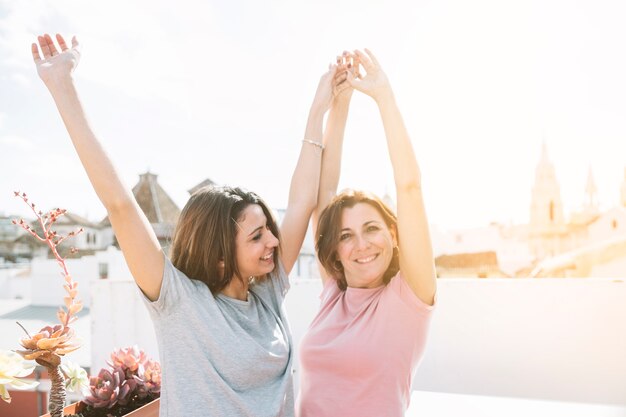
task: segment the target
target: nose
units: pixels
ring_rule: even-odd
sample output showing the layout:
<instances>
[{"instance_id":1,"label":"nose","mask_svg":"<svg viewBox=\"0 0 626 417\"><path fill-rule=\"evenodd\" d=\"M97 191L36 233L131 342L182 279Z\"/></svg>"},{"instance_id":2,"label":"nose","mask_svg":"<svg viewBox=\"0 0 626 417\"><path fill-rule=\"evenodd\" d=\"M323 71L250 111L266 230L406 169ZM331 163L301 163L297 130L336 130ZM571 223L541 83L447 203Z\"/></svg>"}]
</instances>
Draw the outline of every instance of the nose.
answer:
<instances>
[{"instance_id":1,"label":"nose","mask_svg":"<svg viewBox=\"0 0 626 417\"><path fill-rule=\"evenodd\" d=\"M360 249L367 249L369 246L369 241L362 235L357 235L356 237L357 243L357 248Z\"/></svg>"},{"instance_id":2,"label":"nose","mask_svg":"<svg viewBox=\"0 0 626 417\"><path fill-rule=\"evenodd\" d=\"M278 246L279 242L278 238L268 229L268 239L266 243L268 247L272 247L273 248Z\"/></svg>"}]
</instances>

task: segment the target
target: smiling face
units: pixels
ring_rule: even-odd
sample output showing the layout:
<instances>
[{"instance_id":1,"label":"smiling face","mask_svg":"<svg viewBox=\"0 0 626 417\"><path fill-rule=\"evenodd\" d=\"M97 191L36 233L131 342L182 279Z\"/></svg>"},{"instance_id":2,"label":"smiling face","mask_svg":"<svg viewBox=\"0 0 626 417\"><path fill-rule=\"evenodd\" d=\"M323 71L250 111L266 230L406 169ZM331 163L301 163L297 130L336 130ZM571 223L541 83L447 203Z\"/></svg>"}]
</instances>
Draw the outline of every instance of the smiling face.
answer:
<instances>
[{"instance_id":1,"label":"smiling face","mask_svg":"<svg viewBox=\"0 0 626 417\"><path fill-rule=\"evenodd\" d=\"M395 230L388 227L380 213L372 205L365 203L358 203L353 206L344 208L341 214L341 226L338 243L336 249L336 258L341 262L348 287L365 288L374 288L384 284L384 276L392 260L394 248L397 244Z\"/></svg>"},{"instance_id":2,"label":"smiling face","mask_svg":"<svg viewBox=\"0 0 626 417\"><path fill-rule=\"evenodd\" d=\"M273 271L275 266L274 253L279 244L279 240L272 232L268 224L268 220L262 208L257 204L250 204L244 209L239 217L236 221L238 228L235 241L236 247L236 257L237 267L241 278L246 279L253 276L260 277Z\"/></svg>"}]
</instances>

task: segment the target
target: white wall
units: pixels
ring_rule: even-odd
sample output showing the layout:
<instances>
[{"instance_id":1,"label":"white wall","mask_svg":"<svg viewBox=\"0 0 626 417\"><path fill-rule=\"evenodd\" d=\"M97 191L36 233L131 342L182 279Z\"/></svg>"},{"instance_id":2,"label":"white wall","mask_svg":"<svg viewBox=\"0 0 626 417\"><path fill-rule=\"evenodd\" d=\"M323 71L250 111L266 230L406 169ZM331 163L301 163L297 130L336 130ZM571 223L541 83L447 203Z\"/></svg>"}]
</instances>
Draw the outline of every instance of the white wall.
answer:
<instances>
[{"instance_id":1,"label":"white wall","mask_svg":"<svg viewBox=\"0 0 626 417\"><path fill-rule=\"evenodd\" d=\"M154 330L148 313L140 297L137 287L133 281L111 280L98 280L91 283L91 291L92 300L90 313L91 317L91 362L92 368L96 373L101 368L106 366L106 362L113 350L137 344L141 348L152 358L158 360L158 352Z\"/></svg>"},{"instance_id":2,"label":"white wall","mask_svg":"<svg viewBox=\"0 0 626 417\"><path fill-rule=\"evenodd\" d=\"M32 279L24 274L29 270L29 266L20 266L22 267L10 268L0 268L0 300L5 299L25 299L30 298L31 287L30 283Z\"/></svg>"},{"instance_id":3,"label":"white wall","mask_svg":"<svg viewBox=\"0 0 626 417\"><path fill-rule=\"evenodd\" d=\"M86 256L76 259L68 258L65 263L74 281L79 282L79 299L83 300L84 306L89 307L91 302L89 295L91 283L99 280L99 264L104 263L108 264L108 274L110 280L132 280L121 251L113 247L109 247L106 251L100 251L92 256ZM55 306L63 304L63 298L66 294L63 288L63 281L60 268L55 259L34 258L31 265L32 305L49 306Z\"/></svg>"},{"instance_id":4,"label":"white wall","mask_svg":"<svg viewBox=\"0 0 626 417\"><path fill-rule=\"evenodd\" d=\"M422 390L496 396L508 396L567 401L626 405L626 280L581 279L464 280L439 280L439 306L432 324L430 344L425 359L416 376L415 388Z\"/></svg>"},{"instance_id":5,"label":"white wall","mask_svg":"<svg viewBox=\"0 0 626 417\"><path fill-rule=\"evenodd\" d=\"M504 396L561 401L626 405L626 281L602 279L463 279L439 279L438 307L434 316L427 352L416 376L414 388L418 390L496 396ZM101 366L112 348L137 343L156 358L156 346L148 316L133 283L104 280L93 285L92 293L97 296L92 301L92 354L94 366ZM286 302L293 334L297 345L317 309L321 287L318 280L294 280Z\"/></svg>"}]
</instances>

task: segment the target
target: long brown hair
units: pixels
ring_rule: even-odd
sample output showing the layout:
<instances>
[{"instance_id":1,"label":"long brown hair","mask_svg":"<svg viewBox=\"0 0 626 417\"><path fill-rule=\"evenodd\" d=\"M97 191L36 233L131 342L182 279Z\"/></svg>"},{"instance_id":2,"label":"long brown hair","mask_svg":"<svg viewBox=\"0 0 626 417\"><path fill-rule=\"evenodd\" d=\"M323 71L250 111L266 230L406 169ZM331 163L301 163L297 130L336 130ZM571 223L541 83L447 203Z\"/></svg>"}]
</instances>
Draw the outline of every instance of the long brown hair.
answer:
<instances>
[{"instance_id":1,"label":"long brown hair","mask_svg":"<svg viewBox=\"0 0 626 417\"><path fill-rule=\"evenodd\" d=\"M397 230L397 217L391 208L375 195L368 192L348 189L335 196L321 214L319 219L316 240L316 250L319 261L330 276L336 280L339 288L344 291L348 288L343 267L337 257L337 249L340 239L342 213L344 208L351 208L360 203L365 203L376 209L383 219L388 228ZM391 279L399 270L399 257L397 248L394 248L391 261L383 277L384 283L388 284Z\"/></svg>"},{"instance_id":2,"label":"long brown hair","mask_svg":"<svg viewBox=\"0 0 626 417\"><path fill-rule=\"evenodd\" d=\"M175 229L170 254L172 264L189 278L204 282L215 295L228 285L235 276L241 279L237 264L236 237L238 230L236 222L245 208L252 204L260 205L267 219L267 225L271 232L280 240L278 227L266 203L255 193L236 187L220 187L208 186L200 189L192 195L182 211ZM274 264L278 265L280 246L273 253ZM224 273L221 277L218 265L220 261L224 262Z\"/></svg>"}]
</instances>

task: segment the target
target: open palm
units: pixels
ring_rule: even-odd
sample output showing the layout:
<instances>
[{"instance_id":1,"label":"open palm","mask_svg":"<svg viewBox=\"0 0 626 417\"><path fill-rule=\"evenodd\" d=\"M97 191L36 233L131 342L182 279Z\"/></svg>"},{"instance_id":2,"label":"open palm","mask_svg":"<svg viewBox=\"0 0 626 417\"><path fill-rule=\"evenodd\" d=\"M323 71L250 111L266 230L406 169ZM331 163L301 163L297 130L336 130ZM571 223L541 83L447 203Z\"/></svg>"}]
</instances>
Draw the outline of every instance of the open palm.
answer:
<instances>
[{"instance_id":1,"label":"open palm","mask_svg":"<svg viewBox=\"0 0 626 417\"><path fill-rule=\"evenodd\" d=\"M348 73L348 80L354 88L370 96L376 100L386 93L390 92L390 85L387 76L383 71L378 61L371 51L365 49L366 54L358 50L354 50L354 55L366 73L363 76L361 71L357 69L357 77L354 77L352 73Z\"/></svg>"},{"instance_id":2,"label":"open palm","mask_svg":"<svg viewBox=\"0 0 626 417\"><path fill-rule=\"evenodd\" d=\"M80 59L79 45L76 37L72 37L72 45L70 49L61 35L57 34L56 38L59 45L60 51L56 47L50 35L38 36L39 48L34 42L31 49L34 61L36 65L38 74L43 81L47 84L52 81L69 76L77 66ZM41 50L40 55L39 47Z\"/></svg>"}]
</instances>

